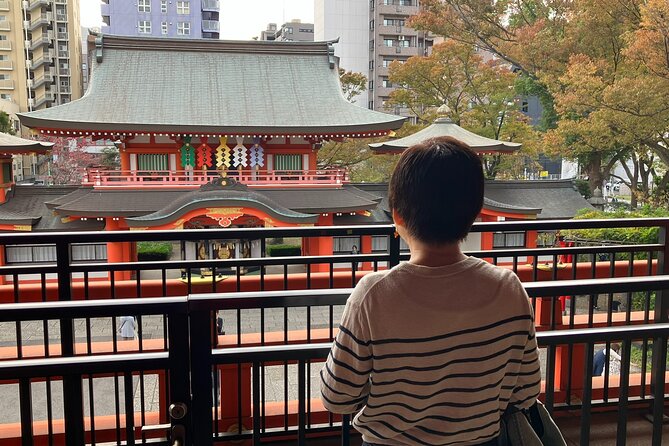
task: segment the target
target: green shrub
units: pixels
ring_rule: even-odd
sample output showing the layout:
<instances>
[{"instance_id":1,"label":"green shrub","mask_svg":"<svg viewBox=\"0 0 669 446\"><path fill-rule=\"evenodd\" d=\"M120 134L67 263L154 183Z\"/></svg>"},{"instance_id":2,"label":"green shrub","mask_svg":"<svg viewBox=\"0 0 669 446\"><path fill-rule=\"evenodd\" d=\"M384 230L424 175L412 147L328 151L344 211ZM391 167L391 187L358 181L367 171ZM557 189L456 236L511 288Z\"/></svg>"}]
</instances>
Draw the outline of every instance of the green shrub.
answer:
<instances>
[{"instance_id":1,"label":"green shrub","mask_svg":"<svg viewBox=\"0 0 669 446\"><path fill-rule=\"evenodd\" d=\"M268 257L298 256L302 255L301 254L301 245L295 245L282 244L278 245L268 245L266 248L266 253Z\"/></svg>"},{"instance_id":2,"label":"green shrub","mask_svg":"<svg viewBox=\"0 0 669 446\"><path fill-rule=\"evenodd\" d=\"M586 199L588 199L592 197L592 192L590 188L589 182L587 180L579 179L575 179L574 183L579 193Z\"/></svg>"},{"instance_id":3,"label":"green shrub","mask_svg":"<svg viewBox=\"0 0 669 446\"><path fill-rule=\"evenodd\" d=\"M172 244L165 242L137 242L137 253L139 261L152 261L169 260L172 254Z\"/></svg>"}]
</instances>

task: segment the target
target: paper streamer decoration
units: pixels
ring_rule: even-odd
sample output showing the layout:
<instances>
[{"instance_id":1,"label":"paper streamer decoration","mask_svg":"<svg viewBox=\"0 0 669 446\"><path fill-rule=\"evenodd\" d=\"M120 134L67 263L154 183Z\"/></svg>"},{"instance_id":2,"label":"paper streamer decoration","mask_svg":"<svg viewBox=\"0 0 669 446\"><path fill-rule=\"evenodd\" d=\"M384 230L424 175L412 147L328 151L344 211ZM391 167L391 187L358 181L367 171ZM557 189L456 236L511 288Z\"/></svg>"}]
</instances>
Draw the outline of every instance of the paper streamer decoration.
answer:
<instances>
[{"instance_id":1,"label":"paper streamer decoration","mask_svg":"<svg viewBox=\"0 0 669 446\"><path fill-rule=\"evenodd\" d=\"M230 149L227 145L227 136L219 138L220 145L216 149L216 156L215 154L216 162L216 166L220 169L228 169L231 164L231 153Z\"/></svg>"},{"instance_id":2,"label":"paper streamer decoration","mask_svg":"<svg viewBox=\"0 0 669 446\"><path fill-rule=\"evenodd\" d=\"M208 139L204 136L201 140L202 144L196 149L198 166L203 167L205 166L210 167L212 166L212 149L207 144Z\"/></svg>"},{"instance_id":3,"label":"paper streamer decoration","mask_svg":"<svg viewBox=\"0 0 669 446\"><path fill-rule=\"evenodd\" d=\"M184 137L183 142L184 140L184 145L180 148L181 154L181 161L183 166L185 167L189 166L194 167L195 163L195 149L190 145L191 137Z\"/></svg>"},{"instance_id":4,"label":"paper streamer decoration","mask_svg":"<svg viewBox=\"0 0 669 446\"><path fill-rule=\"evenodd\" d=\"M243 167L247 167L248 164L247 159L247 150L243 143L243 137L236 137L237 145L232 149L233 157L233 165L236 167L242 166Z\"/></svg>"},{"instance_id":5,"label":"paper streamer decoration","mask_svg":"<svg viewBox=\"0 0 669 446\"><path fill-rule=\"evenodd\" d=\"M254 140L254 145L250 149L249 157L250 159L250 165L252 168L257 167L264 167L264 150L260 144L260 137L255 137Z\"/></svg>"}]
</instances>

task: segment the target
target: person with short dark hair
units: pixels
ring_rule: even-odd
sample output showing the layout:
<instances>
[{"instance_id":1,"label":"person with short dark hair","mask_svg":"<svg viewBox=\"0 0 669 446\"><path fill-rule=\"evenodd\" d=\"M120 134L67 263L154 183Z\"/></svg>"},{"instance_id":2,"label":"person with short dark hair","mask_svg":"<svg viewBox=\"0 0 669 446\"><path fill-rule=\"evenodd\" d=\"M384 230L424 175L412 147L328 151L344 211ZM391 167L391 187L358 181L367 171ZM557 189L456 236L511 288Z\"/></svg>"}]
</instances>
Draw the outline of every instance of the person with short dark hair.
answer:
<instances>
[{"instance_id":1,"label":"person with short dark hair","mask_svg":"<svg viewBox=\"0 0 669 446\"><path fill-rule=\"evenodd\" d=\"M619 354L621 344L615 343L611 345L609 349L604 348L596 352L593 359L593 376L602 376L604 372L608 367L610 373L615 375L619 374L621 357Z\"/></svg>"},{"instance_id":2,"label":"person with short dark hair","mask_svg":"<svg viewBox=\"0 0 669 446\"><path fill-rule=\"evenodd\" d=\"M357 413L352 423L362 433L364 445L496 445L500 429L500 418L509 404L524 410L535 404L541 382L532 306L515 273L462 253L460 243L465 239L483 204L484 177L480 158L466 146L450 137L424 141L408 149L401 155L389 185L389 201L397 232L410 247L411 259L388 270L367 274L360 280L346 304L338 333L321 375L321 394L326 409L338 413Z\"/></svg>"}]
</instances>

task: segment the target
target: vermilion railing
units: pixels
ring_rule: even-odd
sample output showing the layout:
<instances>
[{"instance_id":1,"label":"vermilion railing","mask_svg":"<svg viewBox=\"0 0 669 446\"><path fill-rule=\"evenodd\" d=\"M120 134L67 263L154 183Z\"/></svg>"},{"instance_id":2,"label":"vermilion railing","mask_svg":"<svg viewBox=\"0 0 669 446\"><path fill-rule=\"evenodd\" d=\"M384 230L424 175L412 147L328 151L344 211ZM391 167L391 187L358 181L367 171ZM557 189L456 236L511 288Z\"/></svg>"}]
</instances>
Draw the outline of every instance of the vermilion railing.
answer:
<instances>
[{"instance_id":1,"label":"vermilion railing","mask_svg":"<svg viewBox=\"0 0 669 446\"><path fill-rule=\"evenodd\" d=\"M307 186L312 185L338 187L350 181L347 169L293 170L289 171L283 170L260 171L246 170L229 170L225 171L207 170L148 171L144 170L112 170L88 169L84 174L82 184L97 187L127 186L146 187L164 186L195 187L211 182L219 177L224 176L250 186Z\"/></svg>"}]
</instances>

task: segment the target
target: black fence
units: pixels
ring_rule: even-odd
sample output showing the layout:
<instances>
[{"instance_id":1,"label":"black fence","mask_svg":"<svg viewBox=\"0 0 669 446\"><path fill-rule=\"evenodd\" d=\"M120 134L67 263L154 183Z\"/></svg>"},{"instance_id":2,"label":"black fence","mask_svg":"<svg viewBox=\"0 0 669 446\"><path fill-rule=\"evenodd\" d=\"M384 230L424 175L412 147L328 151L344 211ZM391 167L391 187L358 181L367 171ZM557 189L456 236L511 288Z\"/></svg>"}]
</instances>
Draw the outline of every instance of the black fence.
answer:
<instances>
[{"instance_id":1,"label":"black fence","mask_svg":"<svg viewBox=\"0 0 669 446\"><path fill-rule=\"evenodd\" d=\"M16 265L0 267L7 281L0 289L0 337L0 387L13 394L17 410L0 423L14 427L23 444L173 444L223 444L250 438L257 444L270 439L297 438L301 445L309 436L337 433L348 443L349 422L327 413L319 406L315 377L334 337L341 310L352 287L367 272L390 267L408 258L390 226L362 227L153 231L0 235L0 244L56 245L57 263L42 265ZM667 219L653 220L623 220L484 223L475 225L475 232L553 231L580 228L658 227L658 243L513 249L477 250L468 253L515 270L523 279L537 313L538 338L545 355L545 403L558 414L565 410L579 410L583 421L581 444L588 444L591 410L619 407L618 444L625 444L627 407L647 407L654 416L652 444L661 445L666 366L668 278L664 260ZM71 257L71 244L158 241L234 240L259 240L260 256L252 258L110 263L74 262ZM388 236L386 253L325 256L265 257L266 247L276 238ZM602 377L592 377L594 351L611 347L611 343L621 343L620 373L615 375L607 368ZM137 323L133 339L124 339L119 330L122 319L130 317Z\"/></svg>"}]
</instances>

